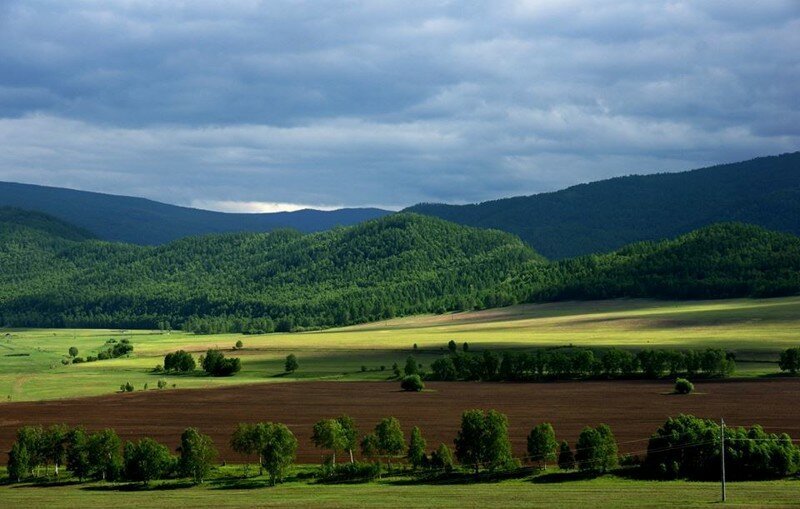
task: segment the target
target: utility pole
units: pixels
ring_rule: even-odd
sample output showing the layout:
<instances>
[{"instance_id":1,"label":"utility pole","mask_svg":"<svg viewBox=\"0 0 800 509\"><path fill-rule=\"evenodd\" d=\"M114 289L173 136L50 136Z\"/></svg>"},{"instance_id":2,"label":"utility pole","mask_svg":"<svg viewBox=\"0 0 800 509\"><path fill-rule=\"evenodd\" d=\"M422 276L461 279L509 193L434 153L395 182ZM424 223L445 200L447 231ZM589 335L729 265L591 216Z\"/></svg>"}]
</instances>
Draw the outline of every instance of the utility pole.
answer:
<instances>
[{"instance_id":1,"label":"utility pole","mask_svg":"<svg viewBox=\"0 0 800 509\"><path fill-rule=\"evenodd\" d=\"M726 487L725 464L725 441L724 432L725 428L724 417L721 421L720 433L721 443L721 498L722 502L726 502Z\"/></svg>"}]
</instances>

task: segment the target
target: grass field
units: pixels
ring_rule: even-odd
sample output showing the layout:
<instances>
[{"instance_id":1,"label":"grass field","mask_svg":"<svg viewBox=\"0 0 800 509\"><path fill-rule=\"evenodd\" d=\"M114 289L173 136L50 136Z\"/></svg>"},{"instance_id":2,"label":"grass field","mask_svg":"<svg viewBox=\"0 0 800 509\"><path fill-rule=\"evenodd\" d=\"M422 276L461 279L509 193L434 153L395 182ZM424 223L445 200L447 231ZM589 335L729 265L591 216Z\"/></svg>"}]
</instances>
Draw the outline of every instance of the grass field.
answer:
<instances>
[{"instance_id":1,"label":"grass field","mask_svg":"<svg viewBox=\"0 0 800 509\"><path fill-rule=\"evenodd\" d=\"M81 507L86 508L120 506L135 508L144 507L304 507L337 508L345 507L466 508L502 507L507 508L552 507L702 507L719 505L720 484L676 481L662 482L632 480L611 476L588 480L553 481L548 478L559 478L560 473L541 476L472 484L436 482L410 484L411 478L403 475L363 484L319 484L312 480L292 479L276 487L267 487L264 478L241 478L223 475L200 486L191 487L180 481L155 482L147 489L139 489L138 485L94 483L39 486L30 484L0 486L0 500L7 507ZM727 506L746 507L798 507L799 480L729 483Z\"/></svg>"},{"instance_id":2,"label":"grass field","mask_svg":"<svg viewBox=\"0 0 800 509\"><path fill-rule=\"evenodd\" d=\"M572 344L577 346L638 348L649 347L697 348L715 346L737 352L737 375L752 376L776 372L778 351L800 344L800 297L758 300L746 299L710 301L684 301L622 300L517 306L487 311L404 318L358 326L315 332L250 336L234 334L199 336L180 332L48 329L0 329L0 399L14 401L48 399L105 394L117 391L121 383L130 382L139 390L147 383L152 389L160 377L180 388L207 387L256 382L310 380L386 380L393 362L402 363L416 342L419 361L426 365L439 356L450 339L479 348L510 349ZM241 356L244 370L232 378L152 374L152 368L162 362L164 354L182 348L199 354L212 346L230 350L238 339L244 341L245 349L228 355ZM77 346L80 356L95 355L110 338L128 337L136 347L132 357L66 366L60 364L70 346ZM283 358L293 352L300 359L300 368L294 375L283 374Z\"/></svg>"}]
</instances>

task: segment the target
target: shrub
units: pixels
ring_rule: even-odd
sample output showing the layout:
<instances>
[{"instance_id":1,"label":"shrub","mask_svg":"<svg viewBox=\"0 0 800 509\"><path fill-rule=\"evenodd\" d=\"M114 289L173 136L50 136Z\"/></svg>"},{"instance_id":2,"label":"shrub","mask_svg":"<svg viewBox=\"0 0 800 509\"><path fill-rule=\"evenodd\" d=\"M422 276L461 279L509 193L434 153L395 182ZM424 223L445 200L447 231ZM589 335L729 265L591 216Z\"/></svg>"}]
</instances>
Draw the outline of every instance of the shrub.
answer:
<instances>
[{"instance_id":1,"label":"shrub","mask_svg":"<svg viewBox=\"0 0 800 509\"><path fill-rule=\"evenodd\" d=\"M75 357L71 360L73 364L77 364L85 362L84 358L80 357Z\"/></svg>"},{"instance_id":2,"label":"shrub","mask_svg":"<svg viewBox=\"0 0 800 509\"><path fill-rule=\"evenodd\" d=\"M430 464L432 468L443 470L446 472L451 472L454 467L454 459L452 451L445 444L441 444L431 455Z\"/></svg>"},{"instance_id":3,"label":"shrub","mask_svg":"<svg viewBox=\"0 0 800 509\"><path fill-rule=\"evenodd\" d=\"M682 378L678 378L675 383L674 390L676 394L689 394L694 391L694 386L689 380Z\"/></svg>"},{"instance_id":4,"label":"shrub","mask_svg":"<svg viewBox=\"0 0 800 509\"><path fill-rule=\"evenodd\" d=\"M123 392L132 392L134 391L134 387L130 382L126 382L126 383L121 385L120 387L120 391Z\"/></svg>"},{"instance_id":5,"label":"shrub","mask_svg":"<svg viewBox=\"0 0 800 509\"><path fill-rule=\"evenodd\" d=\"M424 384L420 376L416 374L404 377L401 383L402 390L406 391L421 392L424 388Z\"/></svg>"},{"instance_id":6,"label":"shrub","mask_svg":"<svg viewBox=\"0 0 800 509\"><path fill-rule=\"evenodd\" d=\"M166 387L167 385L167 381L163 379L159 379L157 383L157 385L158 389L162 389Z\"/></svg>"},{"instance_id":7,"label":"shrub","mask_svg":"<svg viewBox=\"0 0 800 509\"><path fill-rule=\"evenodd\" d=\"M289 354L285 360L285 372L292 373L299 369L299 363L296 356L293 354Z\"/></svg>"},{"instance_id":8,"label":"shrub","mask_svg":"<svg viewBox=\"0 0 800 509\"><path fill-rule=\"evenodd\" d=\"M354 462L337 465L327 464L322 468L321 475L327 481L332 482L355 481L370 481L379 477L381 472L380 464L374 463Z\"/></svg>"},{"instance_id":9,"label":"shrub","mask_svg":"<svg viewBox=\"0 0 800 509\"><path fill-rule=\"evenodd\" d=\"M241 340L237 340L235 344L235 349L238 350L243 348L243 343Z\"/></svg>"},{"instance_id":10,"label":"shrub","mask_svg":"<svg viewBox=\"0 0 800 509\"><path fill-rule=\"evenodd\" d=\"M78 347L73 346L69 348L68 352L70 357L75 357L77 356L79 352L77 348Z\"/></svg>"}]
</instances>

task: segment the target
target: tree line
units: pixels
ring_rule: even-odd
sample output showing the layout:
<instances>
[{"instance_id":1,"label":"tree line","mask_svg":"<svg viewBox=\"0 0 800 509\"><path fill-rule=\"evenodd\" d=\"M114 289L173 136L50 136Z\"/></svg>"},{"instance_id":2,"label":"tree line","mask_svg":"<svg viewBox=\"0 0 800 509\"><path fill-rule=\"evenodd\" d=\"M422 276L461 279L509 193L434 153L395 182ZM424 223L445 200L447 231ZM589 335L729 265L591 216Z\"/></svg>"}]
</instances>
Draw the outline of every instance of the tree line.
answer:
<instances>
[{"instance_id":1,"label":"tree line","mask_svg":"<svg viewBox=\"0 0 800 509\"><path fill-rule=\"evenodd\" d=\"M527 437L527 455L521 458L514 457L508 434L508 418L499 411L475 409L464 411L452 449L443 443L431 451L419 427L413 427L408 440L398 419L390 416L380 420L371 432L361 435L354 420L346 415L320 420L313 426L312 443L327 453L318 475L321 480L370 479L380 476L384 470L393 471L392 461L406 463L415 472L436 472L447 476L459 466L475 475L519 469L524 463L544 470L554 461L560 469L598 474L608 472L620 466L639 467L645 477L657 479L713 480L719 473L721 434L716 422L687 415L669 419L650 437L643 461L632 455L620 456L617 442L610 427L604 424L583 428L572 448L566 440L558 441L553 426L545 421L534 425ZM212 440L194 428L187 428L182 434L176 454L150 437L123 443L112 428L90 433L82 429L56 425L50 427L26 426L19 429L9 454L8 473L10 480L19 482L51 470L57 478L64 467L79 480L120 480L146 484L155 479L188 478L199 484L208 478L219 456ZM725 428L726 467L731 480L783 478L800 470L800 449L788 435L767 433L758 425L747 428ZM271 485L282 482L296 459L298 440L285 424L268 422L237 425L230 439L230 449L246 457L256 458L260 476L266 471ZM358 462L353 454L357 446L366 462ZM347 460L337 464L336 454L345 452Z\"/></svg>"},{"instance_id":2,"label":"tree line","mask_svg":"<svg viewBox=\"0 0 800 509\"><path fill-rule=\"evenodd\" d=\"M431 372L425 376L431 380L531 381L553 379L569 379L594 377L615 378L658 378L677 375L719 377L727 376L735 372L735 359L733 354L720 349L711 348L701 351L693 350L647 349L636 352L612 348L599 351L585 348L567 347L540 349L530 352L497 352L487 349L480 352L458 352L452 346L449 353L431 363Z\"/></svg>"}]
</instances>

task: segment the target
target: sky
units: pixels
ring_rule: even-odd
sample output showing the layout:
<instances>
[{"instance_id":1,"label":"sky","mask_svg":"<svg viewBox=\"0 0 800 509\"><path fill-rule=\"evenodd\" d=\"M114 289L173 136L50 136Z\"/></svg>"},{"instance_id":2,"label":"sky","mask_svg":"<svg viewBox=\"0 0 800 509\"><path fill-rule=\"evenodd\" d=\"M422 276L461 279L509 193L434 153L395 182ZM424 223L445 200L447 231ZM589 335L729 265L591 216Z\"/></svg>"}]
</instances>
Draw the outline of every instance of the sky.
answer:
<instances>
[{"instance_id":1,"label":"sky","mask_svg":"<svg viewBox=\"0 0 800 509\"><path fill-rule=\"evenodd\" d=\"M800 0L606 1L492 0L488 1L278 0L268 1L0 0L0 179L144 197L175 204L238 212L369 206L397 209L419 202L465 203L548 191L620 175L682 170L800 150Z\"/></svg>"}]
</instances>

